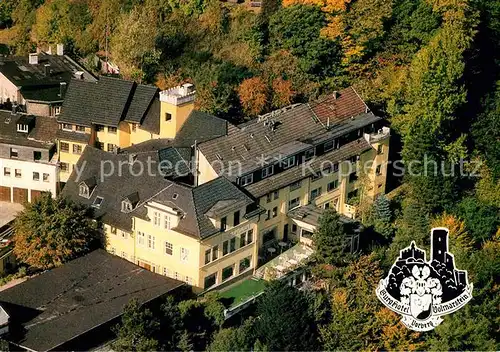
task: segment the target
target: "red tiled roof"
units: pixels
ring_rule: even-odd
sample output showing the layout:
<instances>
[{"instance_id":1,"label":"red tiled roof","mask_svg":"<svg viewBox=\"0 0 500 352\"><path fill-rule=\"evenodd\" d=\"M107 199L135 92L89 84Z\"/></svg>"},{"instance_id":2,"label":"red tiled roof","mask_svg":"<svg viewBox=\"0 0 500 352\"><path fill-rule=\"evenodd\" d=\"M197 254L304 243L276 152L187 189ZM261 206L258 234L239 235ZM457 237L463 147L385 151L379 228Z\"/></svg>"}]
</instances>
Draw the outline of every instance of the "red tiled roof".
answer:
<instances>
[{"instance_id":1,"label":"red tiled roof","mask_svg":"<svg viewBox=\"0 0 500 352\"><path fill-rule=\"evenodd\" d=\"M311 107L318 119L325 125L330 125L341 122L346 119L367 112L368 108L361 98L353 88L350 87L343 90L328 95L322 99L314 103L311 103Z\"/></svg>"}]
</instances>

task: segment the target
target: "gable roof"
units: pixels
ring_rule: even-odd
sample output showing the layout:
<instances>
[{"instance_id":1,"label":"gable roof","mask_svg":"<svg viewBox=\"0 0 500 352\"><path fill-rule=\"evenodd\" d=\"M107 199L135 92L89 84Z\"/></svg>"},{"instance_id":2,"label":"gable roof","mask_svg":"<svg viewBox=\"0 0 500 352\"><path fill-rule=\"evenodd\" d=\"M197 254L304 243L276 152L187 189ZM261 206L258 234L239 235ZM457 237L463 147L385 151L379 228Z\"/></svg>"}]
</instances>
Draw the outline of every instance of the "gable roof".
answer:
<instances>
[{"instance_id":1,"label":"gable roof","mask_svg":"<svg viewBox=\"0 0 500 352\"><path fill-rule=\"evenodd\" d=\"M98 124L117 127L120 121L126 119L128 121L140 123L147 112L158 90L156 87L137 85L135 82L103 76L96 82L87 82L79 80L72 80L68 87L58 121L65 123L69 123L87 126L94 124Z\"/></svg>"},{"instance_id":2,"label":"gable roof","mask_svg":"<svg viewBox=\"0 0 500 352\"><path fill-rule=\"evenodd\" d=\"M125 305L132 299L136 299L143 304L162 296L184 284L181 282L149 271L99 249L84 256L69 262L59 267L43 273L0 293L0 304L8 313L13 322L8 340L32 350L69 349L68 342L120 316ZM12 331L15 325L21 326L23 331ZM74 349L79 346L70 346Z\"/></svg>"},{"instance_id":3,"label":"gable roof","mask_svg":"<svg viewBox=\"0 0 500 352\"><path fill-rule=\"evenodd\" d=\"M200 143L222 136L227 135L228 122L225 120L204 112L193 110L188 117L181 128L176 135L174 145L181 147L191 147L195 142Z\"/></svg>"},{"instance_id":4,"label":"gable roof","mask_svg":"<svg viewBox=\"0 0 500 352\"><path fill-rule=\"evenodd\" d=\"M9 111L0 110L0 143L47 149L52 147L54 145L58 129L58 125L56 119L52 117L42 116L37 116L22 114L13 114ZM17 122L24 123L28 123L30 126L29 134L17 132Z\"/></svg>"}]
</instances>

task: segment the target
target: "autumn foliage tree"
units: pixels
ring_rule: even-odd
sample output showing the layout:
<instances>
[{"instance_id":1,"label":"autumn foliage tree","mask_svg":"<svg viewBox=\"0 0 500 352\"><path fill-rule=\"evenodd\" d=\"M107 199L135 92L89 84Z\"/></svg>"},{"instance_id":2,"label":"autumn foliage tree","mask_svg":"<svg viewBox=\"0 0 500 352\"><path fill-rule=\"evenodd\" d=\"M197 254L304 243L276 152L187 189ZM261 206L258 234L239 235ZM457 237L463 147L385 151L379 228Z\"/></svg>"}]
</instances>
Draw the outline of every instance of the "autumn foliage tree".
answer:
<instances>
[{"instance_id":1,"label":"autumn foliage tree","mask_svg":"<svg viewBox=\"0 0 500 352\"><path fill-rule=\"evenodd\" d=\"M45 269L60 265L67 261L77 257L99 246L100 242L100 234L97 223L91 219L91 213L90 209L61 198L53 199L49 193L45 193L31 203L26 204L25 208L16 219L14 225L14 253L18 260L36 268Z\"/></svg>"},{"instance_id":2,"label":"autumn foliage tree","mask_svg":"<svg viewBox=\"0 0 500 352\"><path fill-rule=\"evenodd\" d=\"M241 104L245 113L251 116L255 116L261 113L265 108L268 103L268 88L266 82L260 77L254 77L243 80L238 88L238 95L240 99Z\"/></svg>"}]
</instances>

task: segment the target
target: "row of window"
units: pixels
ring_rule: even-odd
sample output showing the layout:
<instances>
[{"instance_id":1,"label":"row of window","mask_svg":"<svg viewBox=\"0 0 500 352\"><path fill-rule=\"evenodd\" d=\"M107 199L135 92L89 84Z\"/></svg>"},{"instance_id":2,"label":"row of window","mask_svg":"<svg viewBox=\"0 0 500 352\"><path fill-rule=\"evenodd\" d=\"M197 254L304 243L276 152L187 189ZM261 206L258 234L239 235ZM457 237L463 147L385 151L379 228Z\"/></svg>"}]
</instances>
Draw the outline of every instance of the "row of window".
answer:
<instances>
[{"instance_id":1,"label":"row of window","mask_svg":"<svg viewBox=\"0 0 500 352\"><path fill-rule=\"evenodd\" d=\"M109 152L114 152L116 148L115 144L109 143L106 144L101 142L96 142L96 147L97 149L106 150ZM104 148L107 147L106 149Z\"/></svg>"},{"instance_id":2,"label":"row of window","mask_svg":"<svg viewBox=\"0 0 500 352\"><path fill-rule=\"evenodd\" d=\"M145 247L154 251L156 247L156 237L153 235L144 233L139 231L137 234L137 242L139 246ZM181 262L189 262L189 249L180 246L180 251L179 253ZM164 254L172 256L174 252L174 248L172 243L165 240L163 250Z\"/></svg>"},{"instance_id":3,"label":"row of window","mask_svg":"<svg viewBox=\"0 0 500 352\"><path fill-rule=\"evenodd\" d=\"M163 218L163 223L162 221L162 217L160 212L155 211L153 214L153 224L158 227L162 227L162 223L163 224L163 228L168 230L171 229L171 219L169 215L164 215Z\"/></svg>"},{"instance_id":4,"label":"row of window","mask_svg":"<svg viewBox=\"0 0 500 352\"><path fill-rule=\"evenodd\" d=\"M4 167L4 176L9 177L11 176L11 168L7 167ZM43 182L49 182L50 180L50 175L47 173L42 173ZM40 179L40 173L38 172L33 172L33 181L39 181ZM15 169L15 177L18 178L22 178L22 170L20 169Z\"/></svg>"},{"instance_id":5,"label":"row of window","mask_svg":"<svg viewBox=\"0 0 500 352\"><path fill-rule=\"evenodd\" d=\"M83 150L83 146L79 144L73 144L72 149L72 153L75 154L82 154ZM66 142L60 142L60 151L63 152L69 153L70 149L70 144Z\"/></svg>"},{"instance_id":6,"label":"row of window","mask_svg":"<svg viewBox=\"0 0 500 352\"><path fill-rule=\"evenodd\" d=\"M244 233L243 233L238 237L233 237L223 242L222 247L222 255L223 257L235 251L236 251L238 238L239 238L239 248L245 247L249 244L253 243L254 239L253 233L253 229L251 229ZM211 248L205 251L205 264L209 264L209 263L218 259L219 257L219 245L216 245Z\"/></svg>"},{"instance_id":7,"label":"row of window","mask_svg":"<svg viewBox=\"0 0 500 352\"><path fill-rule=\"evenodd\" d=\"M62 124L62 129L68 131L85 132L85 126L78 125L74 125L65 123ZM74 129L73 130L73 125L76 128Z\"/></svg>"},{"instance_id":8,"label":"row of window","mask_svg":"<svg viewBox=\"0 0 500 352\"><path fill-rule=\"evenodd\" d=\"M233 215L233 227L236 226L240 224L240 211L236 211ZM227 228L227 217L222 217L220 223L220 230L221 232L226 230Z\"/></svg>"},{"instance_id":9,"label":"row of window","mask_svg":"<svg viewBox=\"0 0 500 352\"><path fill-rule=\"evenodd\" d=\"M222 269L221 278L221 283L226 281L234 277L236 273L235 272L237 262L233 264ZM252 255L239 261L238 266L238 274L241 274L252 266ZM207 289L217 284L217 279L218 273L213 273L213 274L206 276L204 280L204 289Z\"/></svg>"}]
</instances>

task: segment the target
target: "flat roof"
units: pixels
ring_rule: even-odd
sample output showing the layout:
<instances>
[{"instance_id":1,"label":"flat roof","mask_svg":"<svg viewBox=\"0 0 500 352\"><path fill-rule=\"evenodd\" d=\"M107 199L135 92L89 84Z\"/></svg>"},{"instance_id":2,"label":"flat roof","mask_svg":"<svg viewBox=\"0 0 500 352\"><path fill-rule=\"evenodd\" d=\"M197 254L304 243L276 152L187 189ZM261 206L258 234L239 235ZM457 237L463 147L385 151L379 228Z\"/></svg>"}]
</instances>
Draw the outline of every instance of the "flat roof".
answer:
<instances>
[{"instance_id":1,"label":"flat roof","mask_svg":"<svg viewBox=\"0 0 500 352\"><path fill-rule=\"evenodd\" d=\"M28 280L0 293L0 304L10 317L11 327L7 340L22 347L34 350L52 350L120 316L125 305L132 299L137 299L142 305L183 285L182 282L148 271L109 253L101 248L84 256ZM22 328L14 330L17 325Z\"/></svg>"},{"instance_id":2,"label":"flat roof","mask_svg":"<svg viewBox=\"0 0 500 352\"><path fill-rule=\"evenodd\" d=\"M262 279L251 277L228 287L225 291L221 292L220 295L222 298L231 299L230 308L235 307L260 293L264 291L266 285L266 281Z\"/></svg>"}]
</instances>

